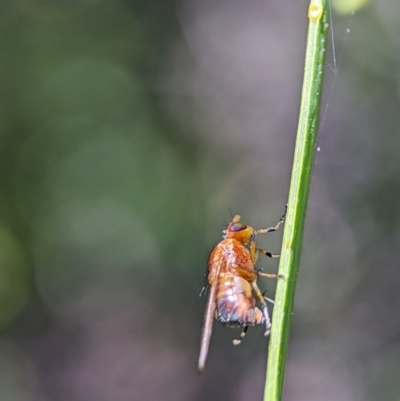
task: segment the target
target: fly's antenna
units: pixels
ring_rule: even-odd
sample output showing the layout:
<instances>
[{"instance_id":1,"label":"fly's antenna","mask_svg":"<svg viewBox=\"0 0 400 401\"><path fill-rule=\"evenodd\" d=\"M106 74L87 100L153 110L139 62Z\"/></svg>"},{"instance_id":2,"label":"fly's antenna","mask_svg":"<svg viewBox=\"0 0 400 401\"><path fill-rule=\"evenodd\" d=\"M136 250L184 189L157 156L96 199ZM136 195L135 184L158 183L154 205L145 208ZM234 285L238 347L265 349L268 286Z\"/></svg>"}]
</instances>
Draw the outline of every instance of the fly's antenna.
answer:
<instances>
[{"instance_id":1,"label":"fly's antenna","mask_svg":"<svg viewBox=\"0 0 400 401\"><path fill-rule=\"evenodd\" d=\"M240 221L241 217L240 215L236 215L232 218L232 222L234 223L238 223Z\"/></svg>"}]
</instances>

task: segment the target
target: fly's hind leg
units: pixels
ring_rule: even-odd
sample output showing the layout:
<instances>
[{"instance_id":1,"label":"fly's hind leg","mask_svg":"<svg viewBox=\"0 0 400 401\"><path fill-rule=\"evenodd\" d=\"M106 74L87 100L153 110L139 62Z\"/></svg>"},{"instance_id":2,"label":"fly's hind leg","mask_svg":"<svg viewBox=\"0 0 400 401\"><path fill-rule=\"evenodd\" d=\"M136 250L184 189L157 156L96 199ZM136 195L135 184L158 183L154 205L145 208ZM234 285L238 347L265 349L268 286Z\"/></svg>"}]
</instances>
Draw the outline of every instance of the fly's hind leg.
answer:
<instances>
[{"instance_id":1,"label":"fly's hind leg","mask_svg":"<svg viewBox=\"0 0 400 401\"><path fill-rule=\"evenodd\" d=\"M244 338L249 327L250 326L245 326L242 332L239 336L239 337L235 339L232 342L234 346L235 344L235 346L240 344L243 338Z\"/></svg>"},{"instance_id":2,"label":"fly's hind leg","mask_svg":"<svg viewBox=\"0 0 400 401\"><path fill-rule=\"evenodd\" d=\"M264 317L265 325L265 331L264 336L268 336L270 333L271 323L269 315L268 308L263 295L257 285L256 282L252 282L252 288L256 295L256 299L260 302L262 311Z\"/></svg>"}]
</instances>

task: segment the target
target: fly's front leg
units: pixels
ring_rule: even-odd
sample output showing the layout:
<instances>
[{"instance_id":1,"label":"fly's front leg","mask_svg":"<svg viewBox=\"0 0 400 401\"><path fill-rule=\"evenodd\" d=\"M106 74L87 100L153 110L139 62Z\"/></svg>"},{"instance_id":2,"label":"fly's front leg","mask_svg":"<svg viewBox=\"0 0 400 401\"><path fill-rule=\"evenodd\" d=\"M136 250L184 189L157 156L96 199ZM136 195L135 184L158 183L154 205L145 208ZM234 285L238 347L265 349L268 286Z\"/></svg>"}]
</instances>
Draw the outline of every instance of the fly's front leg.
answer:
<instances>
[{"instance_id":1,"label":"fly's front leg","mask_svg":"<svg viewBox=\"0 0 400 401\"><path fill-rule=\"evenodd\" d=\"M257 234L264 234L277 231L280 226L284 221L286 214L287 210L287 206L286 204L285 210L282 216L274 227L269 227L265 229L261 229L257 231Z\"/></svg>"},{"instance_id":2,"label":"fly's front leg","mask_svg":"<svg viewBox=\"0 0 400 401\"><path fill-rule=\"evenodd\" d=\"M263 295L262 294L256 283L257 282L252 282L252 288L255 294L256 294L256 298L260 303L265 322L265 331L264 336L268 336L270 333L271 323L268 311L268 308Z\"/></svg>"},{"instance_id":3,"label":"fly's front leg","mask_svg":"<svg viewBox=\"0 0 400 401\"><path fill-rule=\"evenodd\" d=\"M269 227L265 229L261 229L257 231L257 234L264 234L277 231L279 228L281 224L283 224L286 214L287 210L287 206L286 204L285 210L282 216L278 222L274 227ZM266 256L270 257L271 258L279 258L281 254L275 254L265 250L261 248L257 248L258 251Z\"/></svg>"}]
</instances>

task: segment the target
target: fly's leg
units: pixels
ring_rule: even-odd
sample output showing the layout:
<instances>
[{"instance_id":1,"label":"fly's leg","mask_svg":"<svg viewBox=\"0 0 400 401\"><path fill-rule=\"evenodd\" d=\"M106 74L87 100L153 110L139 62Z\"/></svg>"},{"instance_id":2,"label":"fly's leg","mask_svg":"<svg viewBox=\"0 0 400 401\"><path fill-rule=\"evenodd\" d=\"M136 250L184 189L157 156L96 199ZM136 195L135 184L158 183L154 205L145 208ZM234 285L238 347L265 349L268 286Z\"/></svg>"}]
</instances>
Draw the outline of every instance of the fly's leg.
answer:
<instances>
[{"instance_id":1,"label":"fly's leg","mask_svg":"<svg viewBox=\"0 0 400 401\"><path fill-rule=\"evenodd\" d=\"M259 271L258 272L258 276L261 276L273 279L285 278L285 275L281 274L270 273L266 273Z\"/></svg>"},{"instance_id":2,"label":"fly's leg","mask_svg":"<svg viewBox=\"0 0 400 401\"><path fill-rule=\"evenodd\" d=\"M261 293L261 292L256 283L257 282L251 282L252 288L256 295L256 299L260 302L261 306L262 314L264 322L265 322L266 330L264 334L265 336L269 336L271 324L266 301L275 304L273 300L265 296L265 293ZM233 345L239 345L245 336L249 327L247 324L244 328L239 337L233 340Z\"/></svg>"},{"instance_id":3,"label":"fly's leg","mask_svg":"<svg viewBox=\"0 0 400 401\"><path fill-rule=\"evenodd\" d=\"M257 234L264 234L277 231L280 226L284 221L286 214L287 210L287 206L286 204L285 210L282 216L274 227L269 227L265 229L261 229L257 231Z\"/></svg>"},{"instance_id":4,"label":"fly's leg","mask_svg":"<svg viewBox=\"0 0 400 401\"><path fill-rule=\"evenodd\" d=\"M269 298L265 295L266 293L266 292L265 290L262 294L264 299L274 305L275 303L275 301Z\"/></svg>"},{"instance_id":5,"label":"fly's leg","mask_svg":"<svg viewBox=\"0 0 400 401\"><path fill-rule=\"evenodd\" d=\"M256 299L260 302L262 311L264 317L265 325L265 331L264 336L268 336L270 333L271 323L268 311L268 308L263 295L257 285L255 281L251 283L254 292L256 295Z\"/></svg>"},{"instance_id":6,"label":"fly's leg","mask_svg":"<svg viewBox=\"0 0 400 401\"><path fill-rule=\"evenodd\" d=\"M257 231L257 234L264 234L277 231L279 228L281 224L283 224L286 214L287 210L287 206L286 204L285 210L282 216L274 227L269 227L265 229L261 229ZM257 248L258 251L263 254L271 258L278 258L281 256L278 254L274 254L261 248Z\"/></svg>"},{"instance_id":7,"label":"fly's leg","mask_svg":"<svg viewBox=\"0 0 400 401\"><path fill-rule=\"evenodd\" d=\"M271 258L279 258L280 256L280 254L274 254L261 248L257 248L258 251L266 256L267 256Z\"/></svg>"},{"instance_id":8,"label":"fly's leg","mask_svg":"<svg viewBox=\"0 0 400 401\"><path fill-rule=\"evenodd\" d=\"M235 338L232 342L234 346L235 344L235 346L240 344L243 338L244 338L249 327L250 326L245 326L242 332L236 340Z\"/></svg>"}]
</instances>

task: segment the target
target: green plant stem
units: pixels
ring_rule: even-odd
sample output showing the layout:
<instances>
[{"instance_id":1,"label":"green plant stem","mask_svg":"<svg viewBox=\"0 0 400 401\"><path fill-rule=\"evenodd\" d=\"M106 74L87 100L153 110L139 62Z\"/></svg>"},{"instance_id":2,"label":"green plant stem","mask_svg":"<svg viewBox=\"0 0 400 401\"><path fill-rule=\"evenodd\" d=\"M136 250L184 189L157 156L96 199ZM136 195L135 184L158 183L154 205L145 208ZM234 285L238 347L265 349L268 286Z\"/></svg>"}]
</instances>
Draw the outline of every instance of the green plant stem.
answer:
<instances>
[{"instance_id":1,"label":"green plant stem","mask_svg":"<svg viewBox=\"0 0 400 401\"><path fill-rule=\"evenodd\" d=\"M328 24L328 9L327 0L311 0L308 13L309 23L305 56L305 67L298 127L289 195L287 215L285 224L279 270L279 274L283 274L284 278L278 280L272 324L267 370L264 401L281 401L283 387L290 326L298 267L300 258L303 234L304 222L308 198L314 150L316 141L325 56L326 35Z\"/></svg>"}]
</instances>

